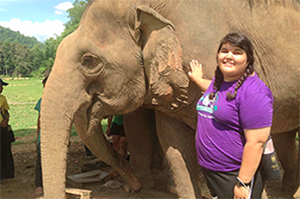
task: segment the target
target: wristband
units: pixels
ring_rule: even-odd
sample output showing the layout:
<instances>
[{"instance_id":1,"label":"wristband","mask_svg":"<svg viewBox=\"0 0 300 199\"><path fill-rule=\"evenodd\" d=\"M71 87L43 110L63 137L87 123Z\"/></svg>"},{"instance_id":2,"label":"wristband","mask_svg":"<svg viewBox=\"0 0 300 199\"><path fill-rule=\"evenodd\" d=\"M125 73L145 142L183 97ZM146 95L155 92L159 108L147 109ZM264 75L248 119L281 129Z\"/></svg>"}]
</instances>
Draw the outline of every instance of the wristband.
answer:
<instances>
[{"instance_id":1,"label":"wristband","mask_svg":"<svg viewBox=\"0 0 300 199\"><path fill-rule=\"evenodd\" d=\"M250 191L249 186L250 188L251 182L249 183L244 183L238 176L237 178L237 184L235 184L239 187L243 186L244 187Z\"/></svg>"}]
</instances>

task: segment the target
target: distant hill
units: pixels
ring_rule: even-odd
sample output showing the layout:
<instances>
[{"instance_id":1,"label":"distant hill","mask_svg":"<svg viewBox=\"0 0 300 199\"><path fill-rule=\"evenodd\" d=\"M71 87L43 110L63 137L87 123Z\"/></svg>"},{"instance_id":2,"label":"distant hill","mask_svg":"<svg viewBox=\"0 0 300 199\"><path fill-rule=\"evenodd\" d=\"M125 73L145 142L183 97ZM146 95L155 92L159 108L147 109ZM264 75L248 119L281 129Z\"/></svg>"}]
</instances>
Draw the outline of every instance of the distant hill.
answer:
<instances>
[{"instance_id":1,"label":"distant hill","mask_svg":"<svg viewBox=\"0 0 300 199\"><path fill-rule=\"evenodd\" d=\"M24 46L29 46L27 47L32 48L37 45L43 46L43 44L36 39L37 38L25 36L18 31L13 31L8 28L3 28L5 27L0 26L0 42L15 43L15 42L20 44Z\"/></svg>"}]
</instances>

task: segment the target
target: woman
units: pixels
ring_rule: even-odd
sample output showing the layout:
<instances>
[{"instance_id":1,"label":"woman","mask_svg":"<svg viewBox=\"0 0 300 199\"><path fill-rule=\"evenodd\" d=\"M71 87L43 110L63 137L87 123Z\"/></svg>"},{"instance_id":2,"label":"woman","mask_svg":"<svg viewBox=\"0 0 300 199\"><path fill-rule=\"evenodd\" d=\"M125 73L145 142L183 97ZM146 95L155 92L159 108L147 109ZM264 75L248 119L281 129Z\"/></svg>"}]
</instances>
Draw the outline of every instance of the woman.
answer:
<instances>
[{"instance_id":1,"label":"woman","mask_svg":"<svg viewBox=\"0 0 300 199\"><path fill-rule=\"evenodd\" d=\"M40 122L41 104L41 102L42 98L40 98L34 108L34 110L38 110L37 131L36 145L37 151L36 169L35 172L35 184L36 188L35 193L37 196L43 194L43 182L42 175L41 156L40 139L41 133ZM50 74L51 70L47 69L44 74L44 78L42 81L43 87L45 87L47 80Z\"/></svg>"},{"instance_id":2,"label":"woman","mask_svg":"<svg viewBox=\"0 0 300 199\"><path fill-rule=\"evenodd\" d=\"M253 66L254 62L253 49L252 43L248 37L241 33L230 33L222 39L217 52L217 67L215 72L215 76L212 81L203 78L202 67L198 62L194 60L190 63L191 69L189 76L205 93L197 103L198 121L196 137L196 147L199 163L207 180L207 183L213 197L224 198L260 198L264 187L264 183L258 168L262 157L264 143L268 140L272 123L273 107L273 97L270 90L259 78L255 72Z\"/></svg>"},{"instance_id":3,"label":"woman","mask_svg":"<svg viewBox=\"0 0 300 199\"><path fill-rule=\"evenodd\" d=\"M8 127L9 119L10 115L8 111L9 110L9 106L8 104L5 96L1 94L3 90L3 86L7 86L9 84L7 83L2 81L1 77L0 80L0 119L1 129L0 133L1 149L0 148L1 155L0 160L1 164L0 175L0 183L1 185L1 180L4 179L14 178L14 162L12 153L11 148L11 144L14 140L12 139L13 135L9 134Z\"/></svg>"},{"instance_id":4,"label":"woman","mask_svg":"<svg viewBox=\"0 0 300 199\"><path fill-rule=\"evenodd\" d=\"M128 154L127 147L127 141L124 128L123 121L123 115L116 115L112 116L109 116L108 118L106 134L109 136L112 136L113 146L116 151L125 159L127 159ZM110 173L108 174L112 177L116 177L120 174L114 169L111 169Z\"/></svg>"}]
</instances>

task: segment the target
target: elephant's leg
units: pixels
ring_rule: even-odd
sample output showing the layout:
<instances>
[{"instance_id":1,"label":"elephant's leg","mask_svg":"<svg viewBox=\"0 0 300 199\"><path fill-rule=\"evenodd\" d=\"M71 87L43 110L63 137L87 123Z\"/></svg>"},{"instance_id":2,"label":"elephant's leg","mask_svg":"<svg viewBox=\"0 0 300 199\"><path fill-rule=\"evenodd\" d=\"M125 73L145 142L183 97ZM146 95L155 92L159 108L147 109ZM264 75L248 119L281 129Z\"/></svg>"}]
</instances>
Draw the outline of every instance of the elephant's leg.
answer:
<instances>
[{"instance_id":1,"label":"elephant's leg","mask_svg":"<svg viewBox=\"0 0 300 199\"><path fill-rule=\"evenodd\" d=\"M281 164L284 170L284 174L282 182L284 190L288 193L286 194L291 194L291 196L295 193L299 186L299 171L298 152L295 139L296 135L298 129L295 129L295 130L287 132L275 134L272 134L272 136L276 150L278 156Z\"/></svg>"},{"instance_id":2,"label":"elephant's leg","mask_svg":"<svg viewBox=\"0 0 300 199\"><path fill-rule=\"evenodd\" d=\"M138 179L143 185L143 187L149 188L153 188L154 182L151 176L151 158L152 154L153 144L155 133L155 122L154 115L153 111L146 109L139 108L133 112L124 115L124 124L125 132L128 144L128 150L130 153L130 164Z\"/></svg>"},{"instance_id":3,"label":"elephant's leg","mask_svg":"<svg viewBox=\"0 0 300 199\"><path fill-rule=\"evenodd\" d=\"M156 124L158 137L165 155L170 167L175 185L175 190L180 198L201 198L199 167L197 162L195 146L195 131L185 124L158 111L156 111Z\"/></svg>"}]
</instances>

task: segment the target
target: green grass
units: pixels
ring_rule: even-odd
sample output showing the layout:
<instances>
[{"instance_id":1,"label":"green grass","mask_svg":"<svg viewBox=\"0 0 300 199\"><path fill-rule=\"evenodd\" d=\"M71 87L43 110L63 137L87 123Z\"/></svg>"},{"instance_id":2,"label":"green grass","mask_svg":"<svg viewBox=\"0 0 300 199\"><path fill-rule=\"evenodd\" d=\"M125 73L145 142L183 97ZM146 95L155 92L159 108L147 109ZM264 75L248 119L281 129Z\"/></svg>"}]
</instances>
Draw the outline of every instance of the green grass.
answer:
<instances>
[{"instance_id":1,"label":"green grass","mask_svg":"<svg viewBox=\"0 0 300 199\"><path fill-rule=\"evenodd\" d=\"M10 114L10 120L9 124L11 125L16 138L17 137L31 136L33 140L28 140L23 142L16 140L12 145L16 145L35 142L35 137L37 129L37 125L38 113L34 108L40 97L42 97L43 91L42 79L33 78L19 79L21 80L8 79L2 78L3 81L9 83L9 85L4 87L2 94L6 97L10 108L9 112ZM107 128L107 121L106 119L101 121L103 130L105 132ZM71 136L78 136L74 127L73 127L71 132Z\"/></svg>"},{"instance_id":2,"label":"green grass","mask_svg":"<svg viewBox=\"0 0 300 199\"><path fill-rule=\"evenodd\" d=\"M10 112L10 122L9 122L13 129L16 137L22 137L27 135L33 132L36 132L37 125L38 111L34 110L34 106L42 95L43 91L43 86L40 79L34 78L27 78L29 79L15 80L11 79L11 80L3 80L10 84L4 87L2 94L7 98L8 103L10 107L9 114Z\"/></svg>"}]
</instances>

